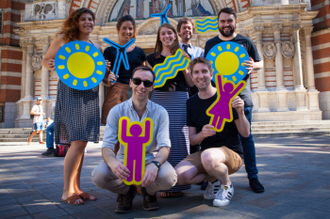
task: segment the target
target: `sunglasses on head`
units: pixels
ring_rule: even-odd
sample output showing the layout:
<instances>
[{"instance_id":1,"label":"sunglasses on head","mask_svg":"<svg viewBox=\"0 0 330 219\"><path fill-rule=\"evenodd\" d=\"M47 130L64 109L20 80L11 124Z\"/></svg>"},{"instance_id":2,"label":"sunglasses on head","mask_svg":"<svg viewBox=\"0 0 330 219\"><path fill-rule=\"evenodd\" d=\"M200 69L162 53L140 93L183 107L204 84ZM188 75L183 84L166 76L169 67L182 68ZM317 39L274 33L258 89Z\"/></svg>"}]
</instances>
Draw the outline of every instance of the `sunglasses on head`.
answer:
<instances>
[{"instance_id":1,"label":"sunglasses on head","mask_svg":"<svg viewBox=\"0 0 330 219\"><path fill-rule=\"evenodd\" d=\"M148 87L147 88L152 86L153 84L154 83L148 80L142 80L138 78L132 78L132 80L133 84L137 85L137 86L141 84L142 81L144 85L144 87Z\"/></svg>"}]
</instances>

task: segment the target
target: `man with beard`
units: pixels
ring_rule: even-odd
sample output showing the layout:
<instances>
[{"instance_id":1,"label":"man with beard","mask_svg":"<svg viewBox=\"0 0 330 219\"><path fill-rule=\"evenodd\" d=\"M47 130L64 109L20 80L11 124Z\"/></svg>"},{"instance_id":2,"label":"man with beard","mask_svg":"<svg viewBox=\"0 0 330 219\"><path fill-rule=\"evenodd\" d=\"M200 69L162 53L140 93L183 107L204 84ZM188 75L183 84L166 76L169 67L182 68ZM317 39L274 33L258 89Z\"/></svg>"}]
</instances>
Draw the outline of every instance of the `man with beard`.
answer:
<instances>
[{"instance_id":1,"label":"man with beard","mask_svg":"<svg viewBox=\"0 0 330 219\"><path fill-rule=\"evenodd\" d=\"M247 85L246 87L239 95L244 101L244 113L250 124L251 129L251 124L252 112L253 104L251 96L249 74L254 70L260 70L263 66L263 62L257 51L257 50L253 42L250 38L235 33L237 22L237 16L235 10L231 8L222 8L218 14L218 26L220 34L217 36L207 41L205 47L205 58L211 48L220 43L228 41L235 42L243 46L249 55L250 59L249 61L245 61L245 66L247 67L248 73L244 79ZM259 193L264 192L264 188L259 181L257 176L258 172L256 164L255 146L252 134L251 134L246 138L241 135L241 140L243 147L245 168L248 175L249 183L251 188L254 192ZM213 183L209 182L208 186L205 190L212 190L215 195L219 187L219 182L217 181Z\"/></svg>"}]
</instances>

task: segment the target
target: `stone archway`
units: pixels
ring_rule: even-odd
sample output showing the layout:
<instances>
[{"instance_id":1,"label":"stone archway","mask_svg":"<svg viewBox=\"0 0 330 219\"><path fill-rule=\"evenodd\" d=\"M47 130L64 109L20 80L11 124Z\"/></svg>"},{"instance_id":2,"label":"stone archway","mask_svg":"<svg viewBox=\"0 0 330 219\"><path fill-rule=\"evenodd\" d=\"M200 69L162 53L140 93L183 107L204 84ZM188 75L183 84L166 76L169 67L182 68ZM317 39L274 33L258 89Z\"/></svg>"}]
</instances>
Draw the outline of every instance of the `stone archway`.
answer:
<instances>
[{"instance_id":1,"label":"stone archway","mask_svg":"<svg viewBox=\"0 0 330 219\"><path fill-rule=\"evenodd\" d=\"M118 0L72 0L69 13L78 8L85 7L86 7L92 10L96 15L96 24L103 26L107 21L107 19L110 15L111 12L115 5ZM221 8L226 7L230 7L234 9L238 12L239 12L246 9L247 7L251 6L251 0L209 0L210 3L216 15Z\"/></svg>"},{"instance_id":2,"label":"stone archway","mask_svg":"<svg viewBox=\"0 0 330 219\"><path fill-rule=\"evenodd\" d=\"M148 19L139 25L137 29L137 35L157 35L157 32L160 25L160 19L158 18L152 18ZM176 20L169 18L170 24L175 27L176 27L178 22Z\"/></svg>"}]
</instances>

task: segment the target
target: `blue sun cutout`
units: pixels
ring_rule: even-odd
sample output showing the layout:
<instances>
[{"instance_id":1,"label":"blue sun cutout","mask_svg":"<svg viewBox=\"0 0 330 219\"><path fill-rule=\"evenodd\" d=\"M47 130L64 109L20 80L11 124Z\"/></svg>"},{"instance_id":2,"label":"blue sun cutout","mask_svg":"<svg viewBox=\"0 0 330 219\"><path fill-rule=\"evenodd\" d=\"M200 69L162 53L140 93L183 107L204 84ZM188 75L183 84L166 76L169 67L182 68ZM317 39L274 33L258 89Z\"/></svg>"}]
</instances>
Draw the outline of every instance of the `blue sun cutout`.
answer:
<instances>
[{"instance_id":1,"label":"blue sun cutout","mask_svg":"<svg viewBox=\"0 0 330 219\"><path fill-rule=\"evenodd\" d=\"M86 90L91 89L97 86L103 79L106 71L105 60L101 52L96 47L89 43L82 41L72 41L62 46L58 51L55 58L55 67L58 77L68 86L74 89L81 90Z\"/></svg>"},{"instance_id":2,"label":"blue sun cutout","mask_svg":"<svg viewBox=\"0 0 330 219\"><path fill-rule=\"evenodd\" d=\"M214 70L214 72L212 80L215 82L215 75L218 73L222 74L225 81L228 80L233 82L236 84L244 78L248 72L244 63L245 60L249 60L249 56L247 52L244 47L237 43L229 41L223 42L218 44L211 48L206 57L211 63Z\"/></svg>"}]
</instances>

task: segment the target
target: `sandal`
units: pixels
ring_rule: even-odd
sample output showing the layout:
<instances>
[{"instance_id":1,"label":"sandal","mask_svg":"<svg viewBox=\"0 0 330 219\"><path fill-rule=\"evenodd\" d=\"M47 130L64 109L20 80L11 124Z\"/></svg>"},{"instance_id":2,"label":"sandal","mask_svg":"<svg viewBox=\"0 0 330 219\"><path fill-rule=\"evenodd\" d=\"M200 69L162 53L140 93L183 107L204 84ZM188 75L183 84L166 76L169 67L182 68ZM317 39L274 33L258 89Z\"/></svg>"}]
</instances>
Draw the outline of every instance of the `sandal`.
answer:
<instances>
[{"instance_id":1,"label":"sandal","mask_svg":"<svg viewBox=\"0 0 330 219\"><path fill-rule=\"evenodd\" d=\"M62 199L61 201L71 205L81 205L85 204L84 202L76 204L74 203L79 199L81 199L83 201L78 195L74 194L73 195L65 199Z\"/></svg>"},{"instance_id":2,"label":"sandal","mask_svg":"<svg viewBox=\"0 0 330 219\"><path fill-rule=\"evenodd\" d=\"M161 197L166 198L173 198L180 197L184 194L181 192L161 192L160 195Z\"/></svg>"},{"instance_id":3,"label":"sandal","mask_svg":"<svg viewBox=\"0 0 330 219\"><path fill-rule=\"evenodd\" d=\"M87 201L94 201L98 199L95 197L93 198L95 199L91 199L91 195L89 193L85 192L84 192L80 194L79 195L79 196L82 200Z\"/></svg>"}]
</instances>

